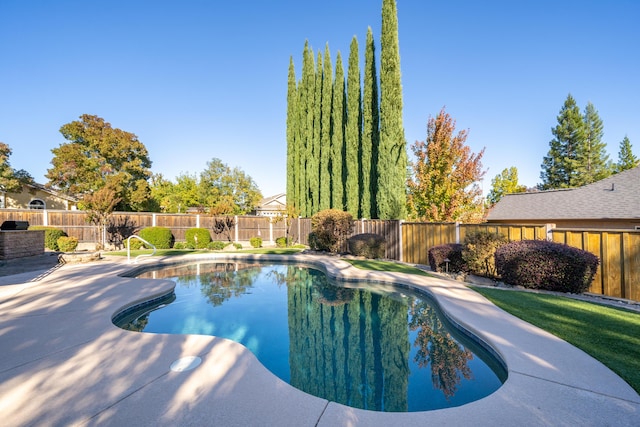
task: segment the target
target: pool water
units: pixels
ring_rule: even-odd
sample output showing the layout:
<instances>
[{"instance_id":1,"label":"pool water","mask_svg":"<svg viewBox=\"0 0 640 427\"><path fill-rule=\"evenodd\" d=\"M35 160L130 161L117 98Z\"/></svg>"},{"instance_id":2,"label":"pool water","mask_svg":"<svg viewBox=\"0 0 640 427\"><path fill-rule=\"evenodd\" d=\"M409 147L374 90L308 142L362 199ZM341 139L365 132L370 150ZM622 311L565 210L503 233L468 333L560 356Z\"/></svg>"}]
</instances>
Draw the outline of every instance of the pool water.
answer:
<instances>
[{"instance_id":1,"label":"pool water","mask_svg":"<svg viewBox=\"0 0 640 427\"><path fill-rule=\"evenodd\" d=\"M506 372L501 363L483 347L450 325L440 313L435 303L424 294L404 288L372 283L332 283L325 274L312 268L283 264L277 265L210 262L167 267L143 273L137 277L170 278L176 282L175 295L142 308L116 316L114 323L125 329L155 333L202 334L228 338L244 345L273 373L296 388L316 396L357 408L391 412L412 412L458 406L485 397L499 388L506 379Z\"/></svg>"}]
</instances>

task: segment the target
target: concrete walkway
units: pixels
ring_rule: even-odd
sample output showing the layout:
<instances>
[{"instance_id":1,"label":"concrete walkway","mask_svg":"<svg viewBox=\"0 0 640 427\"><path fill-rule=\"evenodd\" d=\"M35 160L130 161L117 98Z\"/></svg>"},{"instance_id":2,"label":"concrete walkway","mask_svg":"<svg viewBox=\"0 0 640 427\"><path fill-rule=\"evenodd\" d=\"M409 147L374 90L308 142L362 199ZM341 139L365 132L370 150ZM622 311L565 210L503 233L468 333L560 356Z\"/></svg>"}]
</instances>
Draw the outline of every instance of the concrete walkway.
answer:
<instances>
[{"instance_id":1,"label":"concrete walkway","mask_svg":"<svg viewBox=\"0 0 640 427\"><path fill-rule=\"evenodd\" d=\"M613 372L577 348L502 311L475 292L454 281L419 276L358 270L338 258L304 255L286 256L319 267L335 278L374 279L423 288L433 294L445 312L465 328L489 343L507 364L509 377L500 389L484 399L455 408L413 413L382 413L350 408L303 393L272 375L245 347L228 340L206 336L149 334L124 331L111 324L111 317L125 307L171 291L173 283L167 280L133 279L118 276L132 268L122 260L105 260L89 264L69 264L55 269L0 277L0 423L4 426L46 425L181 426L387 426L391 425L558 426L640 426L640 396ZM173 362L186 356L199 356L203 362L194 369L177 373L169 368ZM232 257L278 261L279 255L237 255ZM188 261L222 258L222 255L189 256Z\"/></svg>"}]
</instances>

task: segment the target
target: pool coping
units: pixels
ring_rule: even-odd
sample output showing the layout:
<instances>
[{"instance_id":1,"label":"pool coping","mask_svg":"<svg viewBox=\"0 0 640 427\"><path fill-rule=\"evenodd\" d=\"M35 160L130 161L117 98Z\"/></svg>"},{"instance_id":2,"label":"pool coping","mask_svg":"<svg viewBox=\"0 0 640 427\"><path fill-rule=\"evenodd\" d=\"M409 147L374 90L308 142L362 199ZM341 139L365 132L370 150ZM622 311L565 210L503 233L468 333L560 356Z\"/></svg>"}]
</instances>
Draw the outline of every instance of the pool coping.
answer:
<instances>
[{"instance_id":1,"label":"pool coping","mask_svg":"<svg viewBox=\"0 0 640 427\"><path fill-rule=\"evenodd\" d=\"M166 294L175 286L171 281L122 277L134 266L114 257L90 264L65 265L33 282L22 274L18 282L0 286L0 411L5 425L201 425L206 424L239 425L380 426L399 423L496 425L501 424L540 425L636 425L640 411L640 397L628 384L595 359L562 340L508 314L462 283L443 278L360 270L338 257L311 255L204 254L184 256L185 262L228 259L299 262L314 265L336 280L370 280L394 283L429 292L450 319L487 343L506 363L509 378L501 388L483 399L454 408L408 413L383 413L352 408L309 395L290 386L273 375L243 346L218 337L135 333L121 330L111 323L112 316L127 307ZM199 356L203 363L188 372L172 372L171 363L185 356ZM177 257L159 257L141 263L174 262Z\"/></svg>"}]
</instances>

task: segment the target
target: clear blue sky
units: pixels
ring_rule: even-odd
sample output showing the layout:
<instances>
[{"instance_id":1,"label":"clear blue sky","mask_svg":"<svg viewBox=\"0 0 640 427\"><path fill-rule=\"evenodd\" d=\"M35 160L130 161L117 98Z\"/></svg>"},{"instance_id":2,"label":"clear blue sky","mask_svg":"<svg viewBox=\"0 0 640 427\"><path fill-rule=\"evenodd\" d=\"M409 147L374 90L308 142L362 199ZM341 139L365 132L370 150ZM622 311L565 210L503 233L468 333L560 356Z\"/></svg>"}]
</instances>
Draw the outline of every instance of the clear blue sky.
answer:
<instances>
[{"instance_id":1,"label":"clear blue sky","mask_svg":"<svg viewBox=\"0 0 640 427\"><path fill-rule=\"evenodd\" d=\"M367 27L371 25L379 54L382 0L327 0L319 2L292 1L126 0L92 1L0 0L0 140L12 147L11 167L26 170L41 184L50 165L52 149L65 142L58 128L86 113L102 117L113 126L136 134L151 154L152 170L172 180L182 172L199 174L214 157L233 167L239 167L253 178L266 197L286 190L285 133L287 70L292 55L299 75L302 49L307 38L317 53L328 41L334 66L338 50L346 63L352 36L357 36L361 49L361 67ZM583 109L591 101L604 121L604 132L611 159L616 161L620 141L627 135L640 157L640 2L636 0L594 0L467 1L397 0L407 149L417 140L426 140L426 121L443 107L457 122L457 130L470 129L467 143L475 153L486 147L483 165L487 172L483 185L486 194L492 178L507 167L517 166L522 185L537 185L543 156L547 153L558 113L569 92Z\"/></svg>"}]
</instances>

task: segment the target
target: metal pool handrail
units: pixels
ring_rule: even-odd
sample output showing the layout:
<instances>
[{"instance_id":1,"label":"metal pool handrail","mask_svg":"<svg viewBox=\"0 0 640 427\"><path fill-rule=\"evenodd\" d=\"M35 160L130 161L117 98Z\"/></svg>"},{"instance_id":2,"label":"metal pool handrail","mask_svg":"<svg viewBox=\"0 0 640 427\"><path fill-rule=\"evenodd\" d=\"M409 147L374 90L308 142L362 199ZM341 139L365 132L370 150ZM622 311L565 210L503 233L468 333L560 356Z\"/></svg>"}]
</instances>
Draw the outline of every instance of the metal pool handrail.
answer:
<instances>
[{"instance_id":1,"label":"metal pool handrail","mask_svg":"<svg viewBox=\"0 0 640 427\"><path fill-rule=\"evenodd\" d=\"M130 242L131 238L136 238L141 241L146 245L152 246L153 250L152 254L141 254L137 256L134 260L134 263L137 263L138 259L138 258L146 256L151 256L155 255L156 251L156 246L150 243L144 239L137 235L132 235L127 238L127 262L131 264L131 254L130 256L131 247Z\"/></svg>"}]
</instances>

